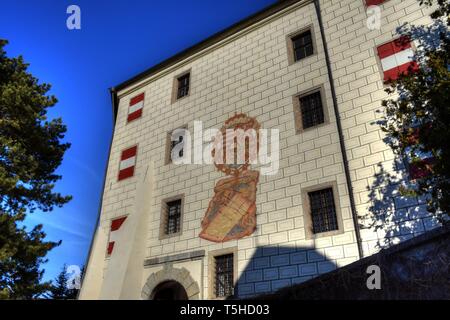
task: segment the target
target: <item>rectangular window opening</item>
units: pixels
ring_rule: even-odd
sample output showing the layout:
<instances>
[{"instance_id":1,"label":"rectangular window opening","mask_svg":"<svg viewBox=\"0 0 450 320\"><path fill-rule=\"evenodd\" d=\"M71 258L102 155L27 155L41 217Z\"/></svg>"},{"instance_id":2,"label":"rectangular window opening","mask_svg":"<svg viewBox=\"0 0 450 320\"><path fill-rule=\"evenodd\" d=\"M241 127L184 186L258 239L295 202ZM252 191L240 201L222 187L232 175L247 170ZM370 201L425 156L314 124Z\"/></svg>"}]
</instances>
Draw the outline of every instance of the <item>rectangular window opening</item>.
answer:
<instances>
[{"instance_id":1,"label":"rectangular window opening","mask_svg":"<svg viewBox=\"0 0 450 320\"><path fill-rule=\"evenodd\" d=\"M215 267L215 297L228 297L234 294L233 282L234 272L233 268L234 266L233 254L228 254L214 257Z\"/></svg>"},{"instance_id":2,"label":"rectangular window opening","mask_svg":"<svg viewBox=\"0 0 450 320\"><path fill-rule=\"evenodd\" d=\"M181 209L182 203L181 198L177 200L171 201L166 203L166 217L165 234L168 235L174 234L180 232L181 222Z\"/></svg>"},{"instance_id":3,"label":"rectangular window opening","mask_svg":"<svg viewBox=\"0 0 450 320\"><path fill-rule=\"evenodd\" d=\"M188 95L189 94L190 78L190 73L187 73L177 78L177 99L179 99Z\"/></svg>"},{"instance_id":4,"label":"rectangular window opening","mask_svg":"<svg viewBox=\"0 0 450 320\"><path fill-rule=\"evenodd\" d=\"M298 61L314 54L314 50L312 37L311 30L307 30L307 31L295 36L291 39L292 41L293 48L294 54L294 61Z\"/></svg>"},{"instance_id":5,"label":"rectangular window opening","mask_svg":"<svg viewBox=\"0 0 450 320\"><path fill-rule=\"evenodd\" d=\"M312 222L312 228L314 234L331 231L338 230L338 224L336 210L332 188L328 188L320 190L311 192L308 193L310 206Z\"/></svg>"},{"instance_id":6,"label":"rectangular window opening","mask_svg":"<svg viewBox=\"0 0 450 320\"><path fill-rule=\"evenodd\" d=\"M325 119L321 96L320 91L313 93L299 98L302 123L302 128L305 129L324 123Z\"/></svg>"}]
</instances>

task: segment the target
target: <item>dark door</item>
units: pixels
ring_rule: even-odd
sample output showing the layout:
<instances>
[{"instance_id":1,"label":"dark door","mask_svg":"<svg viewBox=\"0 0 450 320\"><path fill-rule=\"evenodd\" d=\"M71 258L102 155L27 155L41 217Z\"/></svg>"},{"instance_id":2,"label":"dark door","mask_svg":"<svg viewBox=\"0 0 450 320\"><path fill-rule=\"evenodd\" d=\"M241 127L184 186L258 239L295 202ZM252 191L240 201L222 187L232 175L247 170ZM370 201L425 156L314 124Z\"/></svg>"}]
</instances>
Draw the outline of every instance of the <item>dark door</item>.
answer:
<instances>
[{"instance_id":1,"label":"dark door","mask_svg":"<svg viewBox=\"0 0 450 320\"><path fill-rule=\"evenodd\" d=\"M166 281L159 284L153 291L153 300L188 300L186 291L183 286L179 283L175 281Z\"/></svg>"}]
</instances>

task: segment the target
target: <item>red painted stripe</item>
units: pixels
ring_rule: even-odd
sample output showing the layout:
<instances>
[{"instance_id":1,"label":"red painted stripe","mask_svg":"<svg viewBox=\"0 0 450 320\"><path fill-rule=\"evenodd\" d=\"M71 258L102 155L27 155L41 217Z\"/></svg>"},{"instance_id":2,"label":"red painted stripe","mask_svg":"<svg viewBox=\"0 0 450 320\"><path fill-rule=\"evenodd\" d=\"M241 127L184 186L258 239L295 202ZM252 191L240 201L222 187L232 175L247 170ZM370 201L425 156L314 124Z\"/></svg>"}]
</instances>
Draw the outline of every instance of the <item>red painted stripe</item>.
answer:
<instances>
[{"instance_id":1,"label":"red painted stripe","mask_svg":"<svg viewBox=\"0 0 450 320\"><path fill-rule=\"evenodd\" d=\"M366 0L366 4L367 6L376 5L383 3L386 0Z\"/></svg>"},{"instance_id":2,"label":"red painted stripe","mask_svg":"<svg viewBox=\"0 0 450 320\"><path fill-rule=\"evenodd\" d=\"M112 251L113 253L114 243L116 242L109 242L108 245L107 250L107 254L110 255L111 255Z\"/></svg>"},{"instance_id":3,"label":"red painted stripe","mask_svg":"<svg viewBox=\"0 0 450 320\"><path fill-rule=\"evenodd\" d=\"M399 72L397 67L391 69L390 70L384 71L384 82L387 83L392 81L397 80L398 76L399 76Z\"/></svg>"},{"instance_id":4,"label":"red painted stripe","mask_svg":"<svg viewBox=\"0 0 450 320\"><path fill-rule=\"evenodd\" d=\"M134 166L127 168L119 171L119 175L118 180L120 181L127 178L132 177L134 174Z\"/></svg>"},{"instance_id":5,"label":"red painted stripe","mask_svg":"<svg viewBox=\"0 0 450 320\"><path fill-rule=\"evenodd\" d=\"M122 151L121 158L121 160L124 160L135 156L137 152L137 146L134 146L132 147Z\"/></svg>"},{"instance_id":6,"label":"red painted stripe","mask_svg":"<svg viewBox=\"0 0 450 320\"><path fill-rule=\"evenodd\" d=\"M417 63L414 61L412 61L391 69L384 72L384 79L385 83L398 79L400 75L405 74L405 75L411 72L416 72L419 68Z\"/></svg>"},{"instance_id":7,"label":"red painted stripe","mask_svg":"<svg viewBox=\"0 0 450 320\"><path fill-rule=\"evenodd\" d=\"M390 42L388 43L387 43L377 47L378 54L380 59L381 59L385 58L394 54L394 49L393 44L394 43Z\"/></svg>"},{"instance_id":8,"label":"red painted stripe","mask_svg":"<svg viewBox=\"0 0 450 320\"><path fill-rule=\"evenodd\" d=\"M145 94L146 93L141 93L140 95L133 97L130 101L130 106L134 105L135 104L144 100Z\"/></svg>"},{"instance_id":9,"label":"red painted stripe","mask_svg":"<svg viewBox=\"0 0 450 320\"><path fill-rule=\"evenodd\" d=\"M120 217L122 218L115 219L112 221L111 226L111 231L115 231L119 229L123 223L125 221L126 217Z\"/></svg>"},{"instance_id":10,"label":"red painted stripe","mask_svg":"<svg viewBox=\"0 0 450 320\"><path fill-rule=\"evenodd\" d=\"M142 115L142 109L140 109L128 115L127 122L130 122L141 117Z\"/></svg>"},{"instance_id":11,"label":"red painted stripe","mask_svg":"<svg viewBox=\"0 0 450 320\"><path fill-rule=\"evenodd\" d=\"M398 66L398 70L399 74L407 74L411 72L415 72L418 71L418 64L414 61L410 62L409 62L402 65Z\"/></svg>"},{"instance_id":12,"label":"red painted stripe","mask_svg":"<svg viewBox=\"0 0 450 320\"><path fill-rule=\"evenodd\" d=\"M411 48L411 42L409 37L407 36L403 36L397 39L392 42L394 51L394 53L397 53L406 49Z\"/></svg>"},{"instance_id":13,"label":"red painted stripe","mask_svg":"<svg viewBox=\"0 0 450 320\"><path fill-rule=\"evenodd\" d=\"M378 54L381 60L382 59L404 50L411 48L411 43L410 38L406 36L403 36L390 42L377 47Z\"/></svg>"}]
</instances>

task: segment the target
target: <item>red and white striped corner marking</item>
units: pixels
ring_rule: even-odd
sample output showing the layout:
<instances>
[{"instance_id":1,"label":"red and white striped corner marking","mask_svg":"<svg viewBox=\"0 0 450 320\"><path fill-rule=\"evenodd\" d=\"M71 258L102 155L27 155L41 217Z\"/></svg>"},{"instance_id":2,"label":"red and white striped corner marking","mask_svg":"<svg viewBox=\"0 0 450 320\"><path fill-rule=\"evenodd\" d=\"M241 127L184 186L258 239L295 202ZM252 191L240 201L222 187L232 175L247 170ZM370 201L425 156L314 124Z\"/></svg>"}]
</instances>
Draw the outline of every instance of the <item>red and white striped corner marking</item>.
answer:
<instances>
[{"instance_id":1,"label":"red and white striped corner marking","mask_svg":"<svg viewBox=\"0 0 450 320\"><path fill-rule=\"evenodd\" d=\"M130 101L128 113L127 122L129 122L139 118L143 115L142 114L144 103L145 93L142 93L132 98Z\"/></svg>"},{"instance_id":2,"label":"red and white striped corner marking","mask_svg":"<svg viewBox=\"0 0 450 320\"><path fill-rule=\"evenodd\" d=\"M121 163L120 161L118 180L120 181L122 180L133 176L135 168L137 151L137 146L133 146L133 147L127 149L123 151L122 150L121 159Z\"/></svg>"},{"instance_id":3,"label":"red and white striped corner marking","mask_svg":"<svg viewBox=\"0 0 450 320\"><path fill-rule=\"evenodd\" d=\"M114 247L114 246L116 242L122 225L126 219L126 215L125 217L122 217L112 220L110 228L110 232L108 245L107 252L108 256L112 254Z\"/></svg>"},{"instance_id":4,"label":"red and white striped corner marking","mask_svg":"<svg viewBox=\"0 0 450 320\"><path fill-rule=\"evenodd\" d=\"M408 38L402 37L388 43L382 45L377 48L378 54L381 61L383 71L384 75L384 81L387 82L395 80L403 73L407 73L410 69L417 69L417 63L413 59L414 52L412 48L411 43Z\"/></svg>"}]
</instances>

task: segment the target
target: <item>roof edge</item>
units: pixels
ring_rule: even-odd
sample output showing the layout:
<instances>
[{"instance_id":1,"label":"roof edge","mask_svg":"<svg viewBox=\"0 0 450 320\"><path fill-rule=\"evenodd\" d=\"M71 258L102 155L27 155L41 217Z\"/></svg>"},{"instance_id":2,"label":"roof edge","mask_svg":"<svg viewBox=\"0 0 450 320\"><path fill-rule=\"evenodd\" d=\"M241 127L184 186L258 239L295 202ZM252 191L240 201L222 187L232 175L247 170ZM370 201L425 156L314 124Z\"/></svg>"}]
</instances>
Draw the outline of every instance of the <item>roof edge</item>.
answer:
<instances>
[{"instance_id":1,"label":"roof edge","mask_svg":"<svg viewBox=\"0 0 450 320\"><path fill-rule=\"evenodd\" d=\"M182 61L195 54L214 45L215 44L251 26L256 23L269 17L287 8L296 3L303 1L308 2L308 0L278 0L277 2L237 22L223 30L216 33L196 44L170 57L123 82L109 89L112 99L113 122L115 125L118 109L118 92L163 70Z\"/></svg>"},{"instance_id":2,"label":"roof edge","mask_svg":"<svg viewBox=\"0 0 450 320\"><path fill-rule=\"evenodd\" d=\"M194 54L209 47L246 28L296 3L305 0L277 0L279 1L257 12L230 26L223 30L216 33L196 44L174 55L121 83L110 89L117 92L145 78L181 61Z\"/></svg>"}]
</instances>

